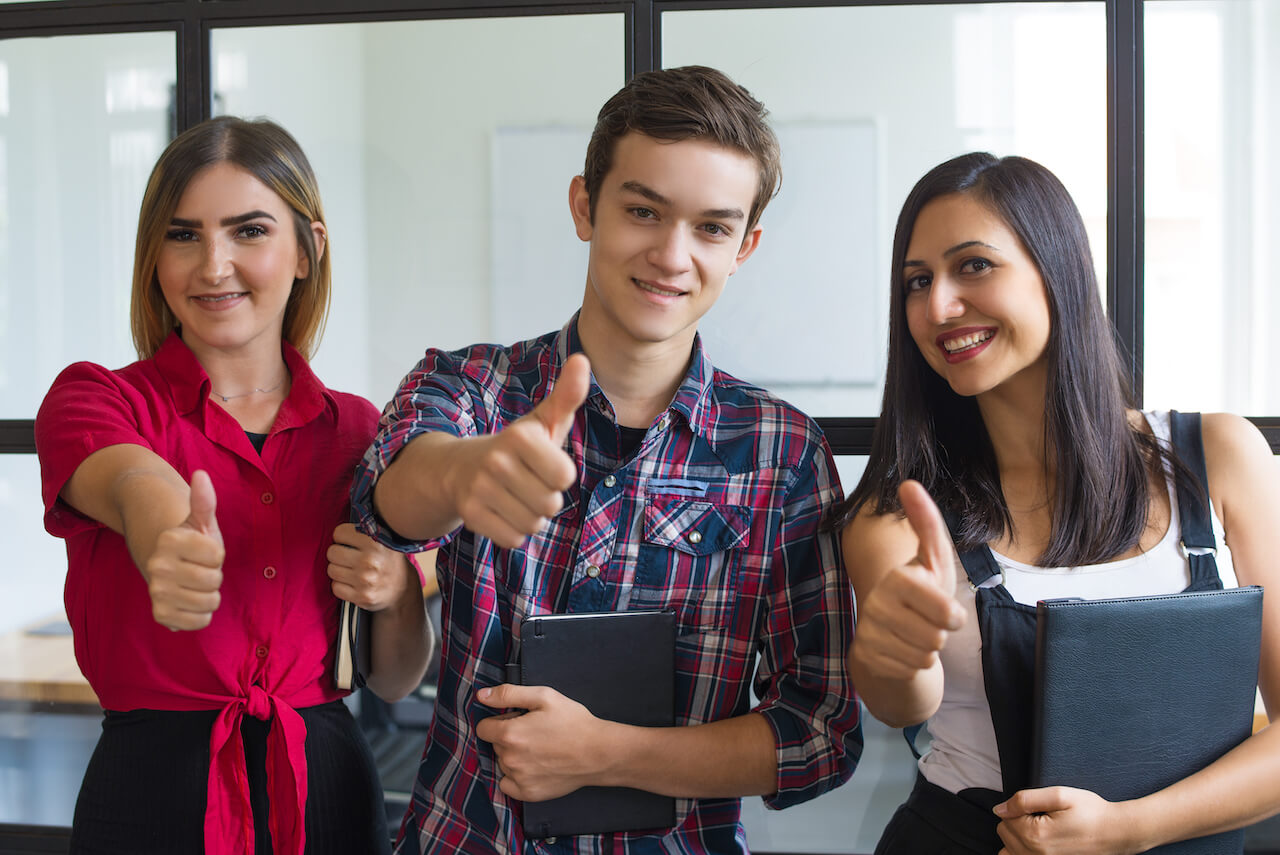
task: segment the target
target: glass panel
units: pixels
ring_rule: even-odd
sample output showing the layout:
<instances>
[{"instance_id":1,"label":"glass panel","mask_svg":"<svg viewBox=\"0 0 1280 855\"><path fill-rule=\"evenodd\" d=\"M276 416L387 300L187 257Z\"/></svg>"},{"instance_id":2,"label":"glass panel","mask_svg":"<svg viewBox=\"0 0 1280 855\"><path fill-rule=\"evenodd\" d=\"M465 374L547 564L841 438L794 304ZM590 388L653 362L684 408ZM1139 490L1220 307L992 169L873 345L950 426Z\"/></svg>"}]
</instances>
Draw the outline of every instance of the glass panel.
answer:
<instances>
[{"instance_id":1,"label":"glass panel","mask_svg":"<svg viewBox=\"0 0 1280 855\"><path fill-rule=\"evenodd\" d=\"M1280 7L1266 0L1181 2L1160 1L1145 4L1145 377L1146 406L1265 415L1280 409L1280 357L1274 332L1280 313L1272 282L1280 266L1280 244L1274 239L1280 216L1280 168L1280 113L1274 95L1280 88Z\"/></svg>"},{"instance_id":2,"label":"glass panel","mask_svg":"<svg viewBox=\"0 0 1280 855\"><path fill-rule=\"evenodd\" d=\"M663 14L663 66L699 64L718 66L746 86L769 107L784 150L784 183L780 195L765 212L762 248L736 275L704 327L718 365L771 388L816 416L876 415L880 406L887 332L888 271L894 223L909 188L929 167L971 149L1026 156L1047 165L1065 182L1086 216L1100 271L1106 260L1106 71L1104 3L983 3L936 6L688 11ZM759 348L761 338L776 346Z\"/></svg>"},{"instance_id":3,"label":"glass panel","mask_svg":"<svg viewBox=\"0 0 1280 855\"><path fill-rule=\"evenodd\" d=\"M174 34L164 32L0 40L0 272L0 418L31 418L57 372L72 361L88 359L115 367L136 359L131 343L128 314L133 248L139 203L152 163L171 136L175 56Z\"/></svg>"},{"instance_id":4,"label":"glass panel","mask_svg":"<svg viewBox=\"0 0 1280 855\"><path fill-rule=\"evenodd\" d=\"M268 115L296 135L317 173L326 204L336 277L331 320L314 365L329 385L362 394L381 406L427 346L456 347L478 341L514 341L561 327L581 301L586 252L573 230L567 207L568 181L581 170L587 140L599 106L623 84L624 17L622 14L214 30L212 44L215 111L240 115ZM530 226L553 224L545 242Z\"/></svg>"}]
</instances>

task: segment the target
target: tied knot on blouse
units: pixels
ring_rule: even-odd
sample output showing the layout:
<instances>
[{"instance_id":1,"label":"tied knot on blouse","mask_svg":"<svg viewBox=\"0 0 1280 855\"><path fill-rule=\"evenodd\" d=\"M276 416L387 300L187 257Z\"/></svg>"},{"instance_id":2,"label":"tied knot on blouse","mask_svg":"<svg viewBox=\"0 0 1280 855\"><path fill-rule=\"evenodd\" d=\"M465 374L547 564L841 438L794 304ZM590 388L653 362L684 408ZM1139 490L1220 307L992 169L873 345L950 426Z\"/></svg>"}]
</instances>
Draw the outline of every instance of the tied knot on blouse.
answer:
<instances>
[{"instance_id":1,"label":"tied knot on blouse","mask_svg":"<svg viewBox=\"0 0 1280 855\"><path fill-rule=\"evenodd\" d=\"M305 847L305 809L307 794L307 767L305 753L306 726L300 715L284 701L253 684L243 697L235 698L224 707L215 721L211 732L207 811L205 817L205 848L207 852L254 852L254 821L250 800L241 724L245 715L271 723L267 739L266 773L269 798L269 826L275 851L289 855L302 855Z\"/></svg>"}]
</instances>

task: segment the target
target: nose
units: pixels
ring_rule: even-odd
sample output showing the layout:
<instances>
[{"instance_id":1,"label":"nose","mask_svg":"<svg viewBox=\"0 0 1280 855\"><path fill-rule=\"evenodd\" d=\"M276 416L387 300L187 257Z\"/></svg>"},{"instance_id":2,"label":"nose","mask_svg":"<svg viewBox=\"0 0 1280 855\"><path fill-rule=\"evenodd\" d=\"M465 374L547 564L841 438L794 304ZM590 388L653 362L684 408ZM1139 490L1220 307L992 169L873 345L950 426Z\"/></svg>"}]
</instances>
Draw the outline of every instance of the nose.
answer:
<instances>
[{"instance_id":1,"label":"nose","mask_svg":"<svg viewBox=\"0 0 1280 855\"><path fill-rule=\"evenodd\" d=\"M687 271L691 266L690 237L684 227L677 223L667 228L655 229L654 242L647 254L649 262L665 274L678 274Z\"/></svg>"},{"instance_id":2,"label":"nose","mask_svg":"<svg viewBox=\"0 0 1280 855\"><path fill-rule=\"evenodd\" d=\"M230 248L225 241L217 237L211 237L204 244L204 253L201 268L201 275L207 280L214 283L220 282L231 274L232 266L232 257Z\"/></svg>"},{"instance_id":3,"label":"nose","mask_svg":"<svg viewBox=\"0 0 1280 855\"><path fill-rule=\"evenodd\" d=\"M927 310L927 319L934 324L941 324L958 317L964 313L965 307L956 284L944 277L936 277L929 287Z\"/></svg>"}]
</instances>

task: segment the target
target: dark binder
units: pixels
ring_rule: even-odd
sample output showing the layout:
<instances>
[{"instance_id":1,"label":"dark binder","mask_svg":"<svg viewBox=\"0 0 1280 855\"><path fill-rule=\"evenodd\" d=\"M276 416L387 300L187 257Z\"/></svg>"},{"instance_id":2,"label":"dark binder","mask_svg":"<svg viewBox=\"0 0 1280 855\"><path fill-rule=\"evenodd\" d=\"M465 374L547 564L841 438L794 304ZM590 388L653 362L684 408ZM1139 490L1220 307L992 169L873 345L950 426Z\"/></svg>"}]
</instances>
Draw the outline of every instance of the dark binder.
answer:
<instances>
[{"instance_id":1,"label":"dark binder","mask_svg":"<svg viewBox=\"0 0 1280 855\"><path fill-rule=\"evenodd\" d=\"M1255 705L1261 634L1262 588L1252 586L1234 589L1103 600L1055 599L1038 602L1033 740L1031 763L1032 787L1062 785L1090 790L1111 801L1148 795L1202 769L1250 736ZM1243 851L1242 829L1166 845L1149 851L1170 855L1224 855Z\"/></svg>"},{"instance_id":2,"label":"dark binder","mask_svg":"<svg viewBox=\"0 0 1280 855\"><path fill-rule=\"evenodd\" d=\"M549 686L584 705L598 718L641 726L670 726L674 725L675 641L675 616L671 611L634 611L528 616L521 621L520 683ZM523 804L523 827L526 835L534 838L671 828L675 823L675 798L640 790L617 787L585 787L556 799Z\"/></svg>"},{"instance_id":3,"label":"dark binder","mask_svg":"<svg viewBox=\"0 0 1280 855\"><path fill-rule=\"evenodd\" d=\"M353 691L364 686L366 678L369 673L371 649L370 636L372 617L371 613L347 601L339 600L339 624L336 643L334 670L336 688Z\"/></svg>"}]
</instances>

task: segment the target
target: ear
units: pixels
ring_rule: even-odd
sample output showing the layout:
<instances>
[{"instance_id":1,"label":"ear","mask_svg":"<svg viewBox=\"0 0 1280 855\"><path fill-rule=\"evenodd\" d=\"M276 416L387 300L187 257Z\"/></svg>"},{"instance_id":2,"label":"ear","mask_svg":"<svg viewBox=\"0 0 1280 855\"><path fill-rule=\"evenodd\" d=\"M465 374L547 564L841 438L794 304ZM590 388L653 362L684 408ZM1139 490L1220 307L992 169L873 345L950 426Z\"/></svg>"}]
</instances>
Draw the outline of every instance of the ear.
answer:
<instances>
[{"instance_id":1,"label":"ear","mask_svg":"<svg viewBox=\"0 0 1280 855\"><path fill-rule=\"evenodd\" d=\"M314 221L309 224L315 246L317 260L323 257L327 244L327 231L324 225L318 221ZM298 263L295 273L295 279L304 279L309 275L310 271L309 259L303 247L299 245L298 252Z\"/></svg>"},{"instance_id":2,"label":"ear","mask_svg":"<svg viewBox=\"0 0 1280 855\"><path fill-rule=\"evenodd\" d=\"M585 183L585 178L579 175L572 178L569 189L569 205L578 238L585 242L590 241L593 233L593 227L591 215L589 195Z\"/></svg>"},{"instance_id":3,"label":"ear","mask_svg":"<svg viewBox=\"0 0 1280 855\"><path fill-rule=\"evenodd\" d=\"M762 233L762 227L758 223L747 235L744 239L739 249L729 272L731 276L752 254L758 246Z\"/></svg>"}]
</instances>

